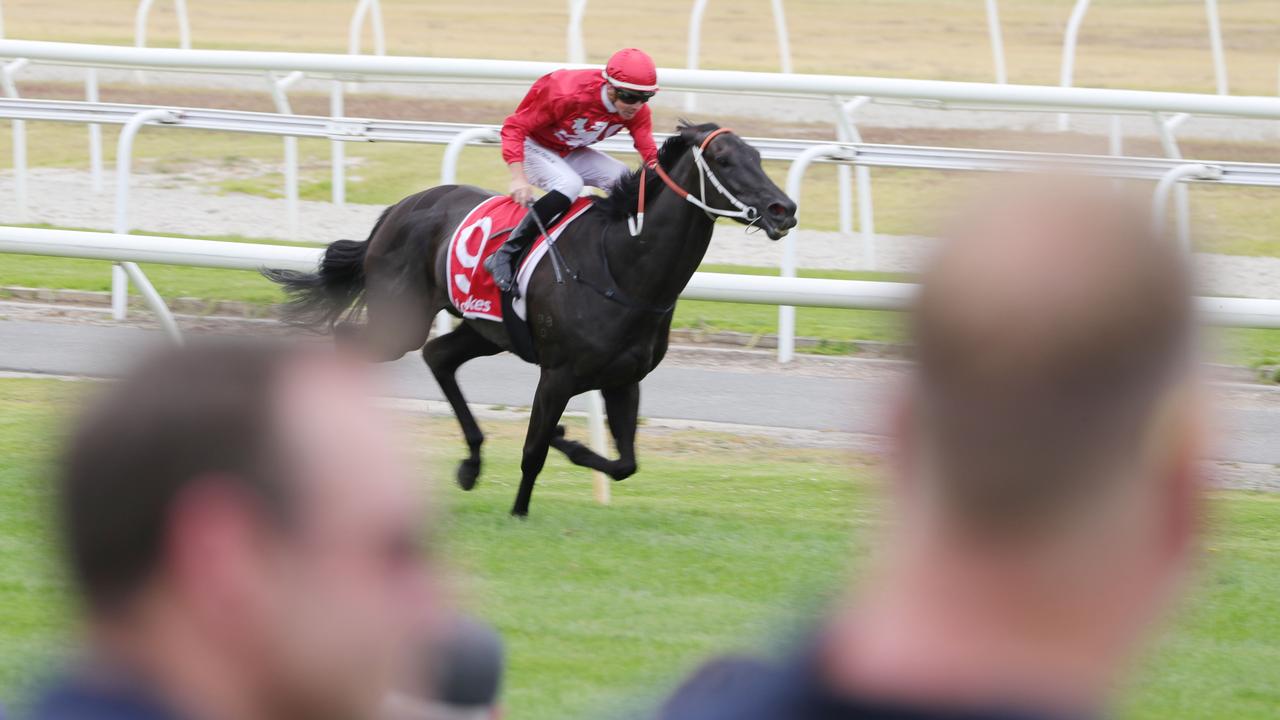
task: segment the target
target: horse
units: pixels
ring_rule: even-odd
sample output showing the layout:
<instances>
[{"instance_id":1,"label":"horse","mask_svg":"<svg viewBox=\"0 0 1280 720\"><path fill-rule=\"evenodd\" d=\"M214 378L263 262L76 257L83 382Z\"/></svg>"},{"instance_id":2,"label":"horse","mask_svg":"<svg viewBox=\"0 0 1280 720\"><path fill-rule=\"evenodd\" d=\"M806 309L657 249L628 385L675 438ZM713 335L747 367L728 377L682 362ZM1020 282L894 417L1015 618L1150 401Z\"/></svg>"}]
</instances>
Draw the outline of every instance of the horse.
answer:
<instances>
[{"instance_id":1,"label":"horse","mask_svg":"<svg viewBox=\"0 0 1280 720\"><path fill-rule=\"evenodd\" d=\"M520 483L511 514L526 518L535 483L551 446L563 452L572 462L622 480L637 472L635 444L641 381L664 357L676 301L705 255L718 216L762 229L772 241L782 238L796 223L796 204L764 173L759 152L726 127L682 122L660 149L656 166L628 173L562 232L547 260L533 270L526 292L527 316L540 373L523 448ZM411 195L386 209L365 241L340 240L328 245L316 273L266 269L263 274L283 286L290 299L284 315L293 324L333 331L341 342L355 343L375 361L390 361L418 348L456 415L469 451L457 468L457 481L464 490L474 489L481 470L482 433L455 379L458 368L469 360L514 349L504 323L466 318L453 330L427 341L434 316L442 309L461 318L448 297L446 278L450 236L472 209L495 193L467 185L442 185ZM609 426L619 458L609 459L566 437L560 420L570 398L591 389L602 391ZM362 327L353 321L362 308L367 316ZM567 282L556 265L573 270Z\"/></svg>"}]
</instances>

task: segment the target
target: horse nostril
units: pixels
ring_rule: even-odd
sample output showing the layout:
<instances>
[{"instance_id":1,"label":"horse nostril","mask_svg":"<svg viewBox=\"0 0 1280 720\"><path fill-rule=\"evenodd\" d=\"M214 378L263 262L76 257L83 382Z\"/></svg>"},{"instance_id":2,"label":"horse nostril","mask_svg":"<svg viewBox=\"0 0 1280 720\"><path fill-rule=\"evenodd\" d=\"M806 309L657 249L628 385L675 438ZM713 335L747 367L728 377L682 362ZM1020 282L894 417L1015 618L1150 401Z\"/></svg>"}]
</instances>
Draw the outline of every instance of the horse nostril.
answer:
<instances>
[{"instance_id":1,"label":"horse nostril","mask_svg":"<svg viewBox=\"0 0 1280 720\"><path fill-rule=\"evenodd\" d=\"M788 209L781 203L776 202L769 205L767 209L771 216L778 218L785 217L788 213Z\"/></svg>"}]
</instances>

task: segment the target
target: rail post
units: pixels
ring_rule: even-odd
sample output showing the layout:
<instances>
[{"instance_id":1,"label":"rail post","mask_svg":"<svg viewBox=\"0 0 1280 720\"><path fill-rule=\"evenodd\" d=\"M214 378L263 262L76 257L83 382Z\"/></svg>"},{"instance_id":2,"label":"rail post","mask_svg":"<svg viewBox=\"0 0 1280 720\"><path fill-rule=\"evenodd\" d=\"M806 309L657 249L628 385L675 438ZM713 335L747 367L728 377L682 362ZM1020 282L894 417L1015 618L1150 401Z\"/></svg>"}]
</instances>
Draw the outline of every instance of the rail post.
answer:
<instances>
[{"instance_id":1,"label":"rail post","mask_svg":"<svg viewBox=\"0 0 1280 720\"><path fill-rule=\"evenodd\" d=\"M1153 116L1156 122L1162 145L1167 157L1174 159L1182 159L1182 154L1176 138L1175 132L1178 127L1190 117L1184 113L1179 113L1167 118L1156 112ZM1178 184L1174 186L1175 200L1175 208L1177 223L1176 230L1178 242L1185 247L1190 247L1190 223L1189 192L1186 184Z\"/></svg>"},{"instance_id":2,"label":"rail post","mask_svg":"<svg viewBox=\"0 0 1280 720\"><path fill-rule=\"evenodd\" d=\"M821 157L847 157L850 151L846 146L836 145L821 145L808 148L800 153L790 165L786 182L786 194L799 206L804 172L812 162ZM795 329L795 307L791 305L779 305L778 337L778 363L789 363L794 357ZM794 230L783 238L783 254L780 273L783 278L795 278L797 269L796 246L796 234ZM797 220L800 215L797 208Z\"/></svg>"},{"instance_id":3,"label":"rail post","mask_svg":"<svg viewBox=\"0 0 1280 720\"><path fill-rule=\"evenodd\" d=\"M878 265L875 243L874 214L871 190L870 167L858 164L852 170L856 183L858 226L862 241L863 262L868 268L874 270ZM863 143L863 139L852 119L853 114L871 99L866 96L860 96L847 102L840 108L838 119L840 126L840 141L845 142ZM841 172L841 232L852 232L852 228L845 229L846 216L851 214L848 209L847 184L850 169L848 165L841 164L839 168Z\"/></svg>"},{"instance_id":4,"label":"rail post","mask_svg":"<svg viewBox=\"0 0 1280 720\"><path fill-rule=\"evenodd\" d=\"M1205 7L1210 38L1211 53L1214 65L1216 92L1221 95L1229 94L1228 75L1225 60L1217 0L1205 0Z\"/></svg>"},{"instance_id":5,"label":"rail post","mask_svg":"<svg viewBox=\"0 0 1280 720\"><path fill-rule=\"evenodd\" d=\"M331 198L333 203L340 207L345 206L345 144L339 140L331 140ZM333 80L330 89L330 116L336 120L341 118L345 115L344 104L344 83L340 80Z\"/></svg>"},{"instance_id":6,"label":"rail post","mask_svg":"<svg viewBox=\"0 0 1280 720\"><path fill-rule=\"evenodd\" d=\"M467 144L478 141L493 143L499 142L498 130L492 127L473 127L461 131L454 135L447 144L443 156L441 166L441 184L457 184L457 170L460 154Z\"/></svg>"},{"instance_id":7,"label":"rail post","mask_svg":"<svg viewBox=\"0 0 1280 720\"><path fill-rule=\"evenodd\" d=\"M1185 190L1185 186L1179 182L1185 179L1213 180L1222 178L1222 169L1215 166L1196 163L1190 163L1172 168L1159 180L1153 193L1152 225L1156 232L1162 234L1166 226L1168 199L1173 189ZM1182 224L1183 216L1179 213L1178 244L1186 251L1191 252L1191 246L1189 228L1184 228Z\"/></svg>"},{"instance_id":8,"label":"rail post","mask_svg":"<svg viewBox=\"0 0 1280 720\"><path fill-rule=\"evenodd\" d=\"M700 45L702 30L702 23L708 0L695 0L691 10L687 43L686 66L689 70L699 68ZM778 45L779 59L781 72L788 74L792 73L792 61L784 8L782 0L771 0L771 8ZM688 91L685 95L684 108L686 112L696 111L697 100L694 91Z\"/></svg>"},{"instance_id":9,"label":"rail post","mask_svg":"<svg viewBox=\"0 0 1280 720\"><path fill-rule=\"evenodd\" d=\"M568 0L569 6L569 21L567 27L567 55L569 63L581 64L586 62L585 47L582 24L588 0Z\"/></svg>"},{"instance_id":10,"label":"rail post","mask_svg":"<svg viewBox=\"0 0 1280 720\"><path fill-rule=\"evenodd\" d=\"M141 0L135 14L135 47L146 47L147 25L149 14L155 0ZM191 49L191 36L188 15L185 0L174 0L175 13L179 31L179 46L183 49ZM142 70L135 70L134 75L136 81L140 83L147 82Z\"/></svg>"},{"instance_id":11,"label":"rail post","mask_svg":"<svg viewBox=\"0 0 1280 720\"><path fill-rule=\"evenodd\" d=\"M297 239L299 231L298 154L298 144L296 136L283 137L285 192L289 239ZM287 95L288 89L305 76L301 71L294 71L281 78L269 73L268 78L274 103L278 113L292 115L292 110Z\"/></svg>"},{"instance_id":12,"label":"rail post","mask_svg":"<svg viewBox=\"0 0 1280 720\"><path fill-rule=\"evenodd\" d=\"M999 84L1007 84L1007 74L1002 35L1002 29L998 12L997 0L986 0L986 12L990 42L992 50L996 81Z\"/></svg>"},{"instance_id":13,"label":"rail post","mask_svg":"<svg viewBox=\"0 0 1280 720\"><path fill-rule=\"evenodd\" d=\"M100 194L103 190L103 165L101 128L100 124L90 123L88 127L89 148L91 172L91 181L92 191L96 194ZM86 75L85 86L86 101L93 103L100 102L97 68L89 68Z\"/></svg>"},{"instance_id":14,"label":"rail post","mask_svg":"<svg viewBox=\"0 0 1280 720\"><path fill-rule=\"evenodd\" d=\"M350 21L348 31L348 54L361 54L361 35L364 24L367 18L372 26L375 55L386 55L385 30L379 0L358 0L357 4Z\"/></svg>"},{"instance_id":15,"label":"rail post","mask_svg":"<svg viewBox=\"0 0 1280 720\"><path fill-rule=\"evenodd\" d=\"M129 232L128 211L132 153L134 138L144 125L152 122L169 123L176 122L180 117L180 112L170 109L156 108L138 112L122 127L117 146L116 197L113 232L123 235ZM128 281L132 280L138 287L144 298L157 317L167 335L176 342L181 342L181 334L169 309L145 275L134 262L122 262L113 266L112 301L113 317L118 320L125 319L127 312Z\"/></svg>"},{"instance_id":16,"label":"rail post","mask_svg":"<svg viewBox=\"0 0 1280 720\"><path fill-rule=\"evenodd\" d=\"M1090 4L1090 0L1077 0L1069 18L1064 38L1060 79L1060 84L1063 88L1072 86L1076 49L1078 38L1079 30ZM1066 113L1060 113L1058 117L1058 130L1063 131L1070 129L1070 116Z\"/></svg>"},{"instance_id":17,"label":"rail post","mask_svg":"<svg viewBox=\"0 0 1280 720\"><path fill-rule=\"evenodd\" d=\"M15 185L15 201L19 217L25 221L29 213L27 182L27 146L25 120L13 119L11 123ZM4 65L0 70L0 84L6 97L18 99L19 95L14 78L15 74L28 64L27 58L18 58Z\"/></svg>"},{"instance_id":18,"label":"rail post","mask_svg":"<svg viewBox=\"0 0 1280 720\"><path fill-rule=\"evenodd\" d=\"M588 421L591 447L595 452L603 457L607 457L608 451L605 435L605 419L604 404L601 392L597 389L587 392L588 412ZM593 470L593 495L596 502L602 505L608 505L611 500L611 489L610 478L598 470Z\"/></svg>"}]
</instances>

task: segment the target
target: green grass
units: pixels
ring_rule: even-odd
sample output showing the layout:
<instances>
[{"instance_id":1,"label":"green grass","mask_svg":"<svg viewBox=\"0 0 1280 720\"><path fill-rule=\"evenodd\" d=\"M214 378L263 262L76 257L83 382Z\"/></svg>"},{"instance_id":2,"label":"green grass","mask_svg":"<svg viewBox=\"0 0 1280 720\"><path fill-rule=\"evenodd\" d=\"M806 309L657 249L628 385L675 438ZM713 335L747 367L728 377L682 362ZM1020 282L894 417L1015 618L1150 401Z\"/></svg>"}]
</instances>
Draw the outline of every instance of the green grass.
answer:
<instances>
[{"instance_id":1,"label":"green grass","mask_svg":"<svg viewBox=\"0 0 1280 720\"><path fill-rule=\"evenodd\" d=\"M796 332L799 337L820 339L822 345L800 350L828 354L852 353L854 341L899 342L903 340L903 316L898 312L815 308L796 308ZM778 310L777 306L724 303L705 301L682 301L677 306L673 327L710 331L730 331L759 336L777 334ZM910 281L907 275L895 273L821 271L805 271L797 273L803 277L888 281ZM758 275L778 275L773 269L730 265L707 265L701 269L706 271Z\"/></svg>"},{"instance_id":2,"label":"green grass","mask_svg":"<svg viewBox=\"0 0 1280 720\"><path fill-rule=\"evenodd\" d=\"M614 487L614 504L606 508L591 503L588 475L553 454L540 483L529 522L513 522L506 515L513 493L521 426L489 422L486 474L473 494L440 488L449 510L443 524L448 556L462 576L460 600L499 626L509 642L511 660L507 698L511 718L522 720L598 715L648 700L711 652L765 647L814 617L818 608L867 557L866 540L876 521L881 500L870 487L877 470L867 459L837 451L789 449L728 435L641 429L642 473ZM1280 497L1228 491L1214 496L1215 529L1206 544L1209 563L1200 588L1127 697L1120 717L1138 719L1269 718L1280 708ZM57 450L61 415L85 389L85 385L32 380L0 380L0 649L0 697L12 704L69 643L67 625L70 612L47 524L49 459ZM425 475L445 481L461 451L452 421L412 419L423 445L420 456Z\"/></svg>"},{"instance_id":3,"label":"green grass","mask_svg":"<svg viewBox=\"0 0 1280 720\"><path fill-rule=\"evenodd\" d=\"M57 569L56 556L46 520L50 503L48 459L57 444L61 425L59 413L80 390L68 383L0 380L0 679L0 704L10 706L17 687L32 681L33 667L49 660L64 634L64 619L68 612L64 583Z\"/></svg>"}]
</instances>

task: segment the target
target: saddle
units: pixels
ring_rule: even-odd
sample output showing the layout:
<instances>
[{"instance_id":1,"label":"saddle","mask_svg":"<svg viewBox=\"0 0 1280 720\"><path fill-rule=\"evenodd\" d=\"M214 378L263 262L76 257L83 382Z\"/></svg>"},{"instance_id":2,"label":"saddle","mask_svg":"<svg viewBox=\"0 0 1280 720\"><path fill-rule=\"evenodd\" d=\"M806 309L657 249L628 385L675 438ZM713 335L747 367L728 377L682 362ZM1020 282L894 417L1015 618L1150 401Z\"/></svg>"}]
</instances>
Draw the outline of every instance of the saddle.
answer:
<instances>
[{"instance_id":1,"label":"saddle","mask_svg":"<svg viewBox=\"0 0 1280 720\"><path fill-rule=\"evenodd\" d=\"M498 249L529 210L506 196L495 196L482 201L468 213L451 236L446 271L446 282L450 301L464 318L488 320L505 323L517 355L530 362L536 362L531 333L527 325L526 308L529 281L534 270L549 252L548 236L553 244L568 225L588 210L592 204L591 198L578 198L566 213L530 246L518 263L516 283L520 298L512 298L510 293L502 294L483 265L484 260Z\"/></svg>"}]
</instances>

